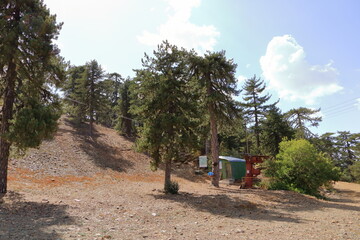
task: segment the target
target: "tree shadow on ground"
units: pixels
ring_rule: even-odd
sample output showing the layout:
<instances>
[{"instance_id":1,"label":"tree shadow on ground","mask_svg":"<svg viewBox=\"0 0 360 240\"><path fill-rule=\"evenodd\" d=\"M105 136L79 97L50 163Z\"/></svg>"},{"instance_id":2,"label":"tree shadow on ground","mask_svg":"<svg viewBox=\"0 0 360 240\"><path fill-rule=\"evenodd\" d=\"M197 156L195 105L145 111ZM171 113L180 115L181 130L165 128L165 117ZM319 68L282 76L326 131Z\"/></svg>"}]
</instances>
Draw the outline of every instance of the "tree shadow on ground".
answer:
<instances>
[{"instance_id":1,"label":"tree shadow on ground","mask_svg":"<svg viewBox=\"0 0 360 240\"><path fill-rule=\"evenodd\" d=\"M252 202L247 200L241 200L236 198L230 197L226 194L211 194L205 195L185 193L180 194L176 195L167 194L153 195L154 198L158 200L159 199L180 203L186 207L194 208L198 211L211 213L211 214L228 218L242 219L246 218L255 220L270 221L289 222L298 223L307 220L302 220L295 217L291 214L287 214L281 213L277 211L267 209L263 206Z\"/></svg>"},{"instance_id":2,"label":"tree shadow on ground","mask_svg":"<svg viewBox=\"0 0 360 240\"><path fill-rule=\"evenodd\" d=\"M116 171L121 172L126 172L128 169L133 168L134 164L130 161L125 158L122 154L122 150L107 143L98 139L105 134L103 134L97 131L96 128L93 128L93 132L91 136L89 130L89 125L84 123L78 124L73 123L71 120L65 119L65 124L69 125L75 130L68 130L60 129L63 131L70 131L77 139L80 143L79 145L80 147L98 167L105 169L109 168ZM59 131L60 135L63 132Z\"/></svg>"},{"instance_id":3,"label":"tree shadow on ground","mask_svg":"<svg viewBox=\"0 0 360 240\"><path fill-rule=\"evenodd\" d=\"M279 191L247 189L238 190L221 187L214 190L218 193L208 194L182 193L178 195L153 194L154 199L161 199L180 203L185 206L194 208L201 212L208 212L215 215L232 218L244 218L262 221L268 221L293 222L295 223L308 221L309 220L299 218L295 212L303 212L330 209L338 209L346 211L350 214L360 211L360 206L339 203L329 200L320 200L312 197L289 191ZM255 200L260 198L260 202L251 201L251 196L256 196Z\"/></svg>"},{"instance_id":4,"label":"tree shadow on ground","mask_svg":"<svg viewBox=\"0 0 360 240\"><path fill-rule=\"evenodd\" d=\"M125 156L124 151L131 151L135 153L135 149L121 149L121 146L115 147L107 144L104 140L107 136L96 130L96 126L94 123L93 133L91 137L88 123L77 123L66 117L61 119L68 128L59 128L56 134L61 135L69 133L76 138L79 143L80 148L84 151L97 166L104 169L108 168L120 172L128 172L129 169L134 170L135 166L133 162L128 160ZM172 163L172 175L194 182L200 182L205 183L207 178L202 175L196 175L193 168L187 164ZM135 138L129 138L118 135L127 141L134 142ZM164 163L159 166L159 170L164 170ZM138 154L142 154L146 155L146 153L136 153Z\"/></svg>"},{"instance_id":5,"label":"tree shadow on ground","mask_svg":"<svg viewBox=\"0 0 360 240\"><path fill-rule=\"evenodd\" d=\"M348 203L355 203L355 201L348 196L340 195L340 201L337 199L330 198L326 200L321 200L314 197L290 191L278 190L280 191L266 190L254 190L248 189L250 190L241 190L244 191L257 191L253 194L256 194L262 198L263 200L268 201L278 202L283 204L283 208L292 211L310 211L329 208L338 209L348 211L350 215L353 211L357 212L360 211L360 206L355 206L351 204L345 204Z\"/></svg>"},{"instance_id":6,"label":"tree shadow on ground","mask_svg":"<svg viewBox=\"0 0 360 240\"><path fill-rule=\"evenodd\" d=\"M346 211L349 211L349 214L354 211L360 211L360 206L355 206L347 203L356 203L347 196L341 196L340 201L332 198L325 200L318 199L314 197L290 191L280 190L272 190L250 189L241 189L240 192L240 197L242 193L248 193L256 195L260 197L264 201L271 203L281 203L278 208L294 212L299 211L311 211L325 209L338 209Z\"/></svg>"},{"instance_id":7,"label":"tree shadow on ground","mask_svg":"<svg viewBox=\"0 0 360 240\"><path fill-rule=\"evenodd\" d=\"M173 163L172 166L172 170L171 172L172 176L176 176L176 177L185 179L192 182L201 183L206 183L206 179L205 174L201 174L199 175L195 174L195 171L193 167L188 164L180 163ZM160 164L159 169L165 171L165 166L164 164Z\"/></svg>"},{"instance_id":8,"label":"tree shadow on ground","mask_svg":"<svg viewBox=\"0 0 360 240\"><path fill-rule=\"evenodd\" d=\"M48 229L54 226L58 228L64 225L72 225L76 224L76 220L68 215L66 211L68 207L67 205L58 205L45 202L35 202L25 201L22 195L15 192L9 191L3 198L0 204L0 239L13 239L20 240L35 239L39 240L58 239L62 239L61 235L53 229Z\"/></svg>"},{"instance_id":9,"label":"tree shadow on ground","mask_svg":"<svg viewBox=\"0 0 360 240\"><path fill-rule=\"evenodd\" d=\"M331 201L338 202L351 203L360 202L360 192L356 191L348 190L340 189L342 190L336 189L335 190L335 196L338 195L340 195L340 199L339 197L335 197L331 195L329 196L329 200ZM349 199L350 196L353 199ZM343 197L346 196L348 197ZM356 199L358 200L355 200Z\"/></svg>"}]
</instances>

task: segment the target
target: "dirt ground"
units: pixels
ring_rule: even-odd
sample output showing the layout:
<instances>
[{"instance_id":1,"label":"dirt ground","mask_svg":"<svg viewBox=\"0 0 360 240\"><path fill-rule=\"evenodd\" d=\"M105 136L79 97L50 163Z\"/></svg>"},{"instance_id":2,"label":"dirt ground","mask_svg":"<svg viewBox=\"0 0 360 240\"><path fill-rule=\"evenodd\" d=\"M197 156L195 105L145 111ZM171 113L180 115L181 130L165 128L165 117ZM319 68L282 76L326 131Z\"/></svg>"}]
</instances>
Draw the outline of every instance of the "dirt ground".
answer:
<instances>
[{"instance_id":1,"label":"dirt ground","mask_svg":"<svg viewBox=\"0 0 360 240\"><path fill-rule=\"evenodd\" d=\"M38 149L32 150L23 158L11 159L9 174L9 192L4 196L0 196L0 240L85 239L247 239L275 239L360 239L360 185L341 182L336 183L333 191L327 194L328 200L321 200L288 191L272 191L257 189L246 190L224 184L219 188L212 187L206 177L196 176L190 168L182 167L176 168L173 177L180 185L180 195L165 195L161 190L163 186L163 174L161 170L152 173L149 169L149 160L147 156L133 151L132 143L119 136L112 130L99 126L94 137L90 138L85 127L76 129L66 119L61 119L60 128L54 140L47 141Z\"/></svg>"}]
</instances>

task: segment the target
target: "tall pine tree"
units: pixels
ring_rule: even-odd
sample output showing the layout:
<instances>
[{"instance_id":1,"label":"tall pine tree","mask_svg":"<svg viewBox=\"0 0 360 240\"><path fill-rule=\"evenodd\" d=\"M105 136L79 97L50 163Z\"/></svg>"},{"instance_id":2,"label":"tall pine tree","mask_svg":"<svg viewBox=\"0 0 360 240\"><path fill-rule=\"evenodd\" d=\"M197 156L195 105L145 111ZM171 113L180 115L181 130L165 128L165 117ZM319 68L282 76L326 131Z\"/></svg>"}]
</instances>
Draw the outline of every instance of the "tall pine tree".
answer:
<instances>
[{"instance_id":1,"label":"tall pine tree","mask_svg":"<svg viewBox=\"0 0 360 240\"><path fill-rule=\"evenodd\" d=\"M312 133L307 125L308 124L312 127L317 127L322 120L322 117L318 116L315 115L320 112L320 109L315 109L315 110L307 108L301 107L299 108L290 110L285 114L292 127L295 129L296 133L296 137L299 139L308 139L313 136L313 133Z\"/></svg>"},{"instance_id":2,"label":"tall pine tree","mask_svg":"<svg viewBox=\"0 0 360 240\"><path fill-rule=\"evenodd\" d=\"M212 184L217 187L219 186L220 175L219 168L219 152L218 129L220 123L232 119L237 113L237 106L232 97L237 94L235 73L237 65L232 60L228 60L225 55L225 51L211 53L211 52L206 53L204 57L198 56L192 56L192 66L198 85L200 88L202 103L209 116L211 136L211 148L212 170L214 174L212 180Z\"/></svg>"},{"instance_id":3,"label":"tall pine tree","mask_svg":"<svg viewBox=\"0 0 360 240\"><path fill-rule=\"evenodd\" d=\"M37 125L46 128L47 124L43 117L50 116L54 116L49 111L42 107L45 101L52 100L51 95L47 89L49 83L58 83L63 79L62 65L60 64L59 51L52 41L57 38L62 25L56 23L56 17L50 13L41 0L2 0L0 3L0 79L2 85L0 98L3 99L1 124L0 131L0 193L5 193L7 190L7 174L9 153L10 147L13 141L7 137L12 126L12 120L17 109L19 118L29 118L42 124ZM33 136L41 138L45 135L37 135L36 129L31 129L36 134ZM28 110L20 112L21 105ZM16 109L13 106L17 103L21 103ZM40 114L45 111L51 115ZM23 130L31 130L27 128Z\"/></svg>"},{"instance_id":4,"label":"tall pine tree","mask_svg":"<svg viewBox=\"0 0 360 240\"><path fill-rule=\"evenodd\" d=\"M77 124L79 124L84 121L85 121L86 117L86 107L84 93L82 82L85 72L85 65L80 66L72 66L68 69L66 81L64 83L62 89L64 93L65 105L65 110Z\"/></svg>"},{"instance_id":5,"label":"tall pine tree","mask_svg":"<svg viewBox=\"0 0 360 240\"><path fill-rule=\"evenodd\" d=\"M341 168L346 168L352 165L357 161L360 161L360 156L357 154L356 150L360 145L360 134L353 134L348 131L338 131L338 135L335 138L336 142L335 145L338 150L338 153L337 160Z\"/></svg>"},{"instance_id":6,"label":"tall pine tree","mask_svg":"<svg viewBox=\"0 0 360 240\"><path fill-rule=\"evenodd\" d=\"M271 106L267 112L264 120L260 127L262 133L261 137L262 143L262 152L265 154L270 155L275 157L279 152L279 145L283 140L285 138L289 140L293 138L295 133L288 122L285 117L281 112L280 109L275 106Z\"/></svg>"},{"instance_id":7,"label":"tall pine tree","mask_svg":"<svg viewBox=\"0 0 360 240\"><path fill-rule=\"evenodd\" d=\"M189 76L189 72L187 60L187 52L183 49L179 49L175 46L171 45L167 42L163 42L154 53L154 58L147 55L142 59L143 69L136 70L135 83L132 88L133 98L132 113L137 115L143 124L139 132L140 138L136 141L139 148L149 153L153 159L152 164L153 169L156 169L161 162L165 163L165 182L164 187L166 192L171 184L171 163L180 156L181 151L187 146L192 144L193 132L194 127L192 122L194 107L194 101L188 88Z\"/></svg>"},{"instance_id":8,"label":"tall pine tree","mask_svg":"<svg viewBox=\"0 0 360 240\"><path fill-rule=\"evenodd\" d=\"M253 129L255 134L257 151L255 152L259 152L261 147L260 138L260 121L265 117L266 113L270 107L274 106L278 103L276 102L272 104L265 105L272 96L268 94L261 96L266 87L264 81L254 75L254 77L246 80L243 87L244 93L243 101L244 100L243 106L245 109L245 113L250 121L254 123Z\"/></svg>"},{"instance_id":9,"label":"tall pine tree","mask_svg":"<svg viewBox=\"0 0 360 240\"><path fill-rule=\"evenodd\" d=\"M83 85L85 92L85 103L87 107L87 111L89 120L90 134L91 136L93 133L93 128L94 116L98 113L102 103L101 100L100 90L99 83L104 77L104 72L102 68L95 59L86 64L86 68L85 73L83 80Z\"/></svg>"},{"instance_id":10,"label":"tall pine tree","mask_svg":"<svg viewBox=\"0 0 360 240\"><path fill-rule=\"evenodd\" d=\"M134 135L135 129L134 131L133 115L130 111L131 103L131 91L130 85L135 83L132 80L128 79L126 80L125 80L122 86L119 90L119 94L117 110L118 115L117 118L117 122L116 129L121 133L128 137L132 137Z\"/></svg>"}]
</instances>

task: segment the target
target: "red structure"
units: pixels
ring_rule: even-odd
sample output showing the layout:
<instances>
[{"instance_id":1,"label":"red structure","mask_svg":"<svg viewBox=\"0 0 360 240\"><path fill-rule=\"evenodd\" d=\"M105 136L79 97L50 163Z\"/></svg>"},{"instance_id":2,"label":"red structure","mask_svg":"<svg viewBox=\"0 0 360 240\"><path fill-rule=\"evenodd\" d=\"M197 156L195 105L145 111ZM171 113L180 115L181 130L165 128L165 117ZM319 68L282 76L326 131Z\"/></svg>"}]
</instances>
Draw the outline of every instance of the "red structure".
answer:
<instances>
[{"instance_id":1,"label":"red structure","mask_svg":"<svg viewBox=\"0 0 360 240\"><path fill-rule=\"evenodd\" d=\"M262 163L264 160L269 158L269 156L258 156L260 155L253 156L249 155L245 155L246 165L246 174L243 180L243 185L242 183L241 188L252 188L254 179L259 175L260 175L260 169L256 168L255 165L255 164Z\"/></svg>"}]
</instances>

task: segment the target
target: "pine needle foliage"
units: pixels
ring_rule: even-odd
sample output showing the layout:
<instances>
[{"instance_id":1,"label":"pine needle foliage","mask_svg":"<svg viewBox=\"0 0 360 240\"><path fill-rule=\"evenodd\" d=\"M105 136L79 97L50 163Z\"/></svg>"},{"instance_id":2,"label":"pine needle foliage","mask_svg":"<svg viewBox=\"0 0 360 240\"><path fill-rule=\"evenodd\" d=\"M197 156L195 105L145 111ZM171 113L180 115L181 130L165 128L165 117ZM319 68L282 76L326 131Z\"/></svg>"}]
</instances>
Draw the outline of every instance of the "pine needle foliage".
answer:
<instances>
[{"instance_id":1,"label":"pine needle foliage","mask_svg":"<svg viewBox=\"0 0 360 240\"><path fill-rule=\"evenodd\" d=\"M171 168L172 161L179 158L181 151L192 145L196 141L194 132L196 115L196 107L192 93L189 88L189 82L191 77L189 73L188 52L184 49L180 49L175 46L171 45L166 41L159 45L157 50L153 52L153 58L146 54L142 61L143 69L136 70L136 76L131 90L132 94L132 107L131 112L138 117L142 125L138 129L140 137L137 142L138 148L149 153L153 160L150 165L154 171L158 168L160 163L165 163L165 183L164 188L170 184Z\"/></svg>"}]
</instances>

